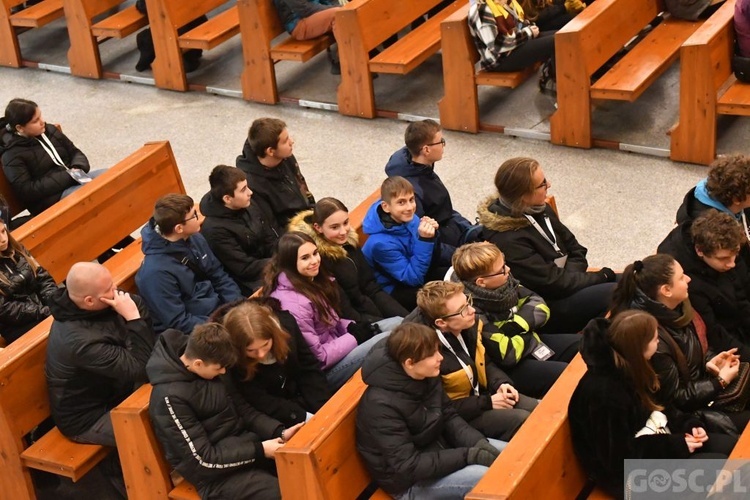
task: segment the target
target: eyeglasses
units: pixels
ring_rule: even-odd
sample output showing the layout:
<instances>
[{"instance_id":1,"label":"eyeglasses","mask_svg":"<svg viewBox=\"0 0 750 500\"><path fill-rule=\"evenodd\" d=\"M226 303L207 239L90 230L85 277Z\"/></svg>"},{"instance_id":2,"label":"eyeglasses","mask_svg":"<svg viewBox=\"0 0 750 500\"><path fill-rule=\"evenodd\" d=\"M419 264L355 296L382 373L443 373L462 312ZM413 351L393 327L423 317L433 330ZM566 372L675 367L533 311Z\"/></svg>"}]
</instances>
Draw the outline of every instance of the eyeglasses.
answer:
<instances>
[{"instance_id":1,"label":"eyeglasses","mask_svg":"<svg viewBox=\"0 0 750 500\"><path fill-rule=\"evenodd\" d=\"M469 307L473 305L473 297L470 293L467 297L467 301L465 305L455 313L450 314L443 316L439 318L444 320L453 317L458 316L465 317L467 311Z\"/></svg>"},{"instance_id":2,"label":"eyeglasses","mask_svg":"<svg viewBox=\"0 0 750 500\"><path fill-rule=\"evenodd\" d=\"M534 189L548 188L549 186L549 184L546 178L544 178L543 182Z\"/></svg>"},{"instance_id":3,"label":"eyeglasses","mask_svg":"<svg viewBox=\"0 0 750 500\"><path fill-rule=\"evenodd\" d=\"M193 215L184 220L183 219L183 224L185 224L189 222L193 219L195 219L197 222L199 219L199 215L197 211L198 210L196 210Z\"/></svg>"},{"instance_id":4,"label":"eyeglasses","mask_svg":"<svg viewBox=\"0 0 750 500\"><path fill-rule=\"evenodd\" d=\"M497 276L502 276L507 274L507 268L508 270L507 264L504 264L502 268L499 272L491 274L485 275L480 276L480 277L485 278L491 278Z\"/></svg>"},{"instance_id":5,"label":"eyeglasses","mask_svg":"<svg viewBox=\"0 0 750 500\"><path fill-rule=\"evenodd\" d=\"M434 143L429 143L425 145L428 146L434 146L440 144L443 146L447 145L446 144L446 142L445 138L443 138L439 141Z\"/></svg>"}]
</instances>

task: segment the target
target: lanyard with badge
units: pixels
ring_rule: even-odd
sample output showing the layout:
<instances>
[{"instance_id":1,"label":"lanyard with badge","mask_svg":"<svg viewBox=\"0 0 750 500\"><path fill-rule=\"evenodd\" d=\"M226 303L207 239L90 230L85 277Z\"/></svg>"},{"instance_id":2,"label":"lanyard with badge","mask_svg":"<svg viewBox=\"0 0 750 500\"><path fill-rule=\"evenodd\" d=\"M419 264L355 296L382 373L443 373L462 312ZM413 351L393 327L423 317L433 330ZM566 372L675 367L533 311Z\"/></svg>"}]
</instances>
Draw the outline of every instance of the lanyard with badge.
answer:
<instances>
[{"instance_id":1,"label":"lanyard with badge","mask_svg":"<svg viewBox=\"0 0 750 500\"><path fill-rule=\"evenodd\" d=\"M562 252L557 243L554 231L549 217L545 213L544 218L550 233L554 239L551 239L544 231L533 217L525 213L525 216L537 231L553 248L558 253L558 257L554 259L554 263L560 268L564 268L567 261L567 255Z\"/></svg>"},{"instance_id":2,"label":"lanyard with badge","mask_svg":"<svg viewBox=\"0 0 750 500\"><path fill-rule=\"evenodd\" d=\"M84 184L91 182L92 178L86 174L83 170L76 168L71 169L66 166L46 134L42 133L41 139L37 138L41 146L50 157L55 165L65 168L66 172L77 182L80 184Z\"/></svg>"},{"instance_id":3,"label":"lanyard with badge","mask_svg":"<svg viewBox=\"0 0 750 500\"><path fill-rule=\"evenodd\" d=\"M472 368L463 361L458 355L440 330L435 329L437 336L441 342L456 358L465 372L473 389L474 395L479 395L479 391L478 382L476 382ZM462 348L469 358L471 358L466 345L461 335L457 337Z\"/></svg>"}]
</instances>

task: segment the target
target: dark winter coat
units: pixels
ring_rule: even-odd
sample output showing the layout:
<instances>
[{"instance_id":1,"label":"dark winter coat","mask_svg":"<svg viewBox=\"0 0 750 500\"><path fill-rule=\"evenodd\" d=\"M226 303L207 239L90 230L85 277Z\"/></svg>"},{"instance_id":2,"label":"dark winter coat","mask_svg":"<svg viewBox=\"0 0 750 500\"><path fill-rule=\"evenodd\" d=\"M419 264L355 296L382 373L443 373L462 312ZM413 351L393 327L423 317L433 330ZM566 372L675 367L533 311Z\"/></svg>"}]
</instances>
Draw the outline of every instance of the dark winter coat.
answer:
<instances>
[{"instance_id":1,"label":"dark winter coat","mask_svg":"<svg viewBox=\"0 0 750 500\"><path fill-rule=\"evenodd\" d=\"M462 241L462 237L472 224L458 212L454 210L449 192L435 171L433 165L423 165L414 162L411 154L405 146L394 153L390 158L385 168L385 172L388 177L399 176L406 178L413 186L417 206L416 213L419 217L426 215L436 220L439 224L438 237L445 248L441 248L441 252L452 254Z\"/></svg>"},{"instance_id":2,"label":"dark winter coat","mask_svg":"<svg viewBox=\"0 0 750 500\"><path fill-rule=\"evenodd\" d=\"M698 19L701 15L711 4L711 0L665 0L665 6L667 11L675 18L689 20L693 21Z\"/></svg>"},{"instance_id":3,"label":"dark winter coat","mask_svg":"<svg viewBox=\"0 0 750 500\"><path fill-rule=\"evenodd\" d=\"M320 364L303 338L294 318L289 312L281 310L279 303L272 298L266 301L275 303L274 310L281 326L290 336L288 357L283 363L277 362L269 365L259 364L252 380L245 381L245 371L238 365L232 371L233 378L237 381L237 388L248 403L262 410L288 427L306 420L306 412L315 413L322 407L333 394L321 369Z\"/></svg>"},{"instance_id":4,"label":"dark winter coat","mask_svg":"<svg viewBox=\"0 0 750 500\"><path fill-rule=\"evenodd\" d=\"M424 284L426 275L429 270L436 244L435 238L425 239L418 235L419 218L414 216L410 222L403 224L397 223L386 213L382 209L379 199L370 207L363 221L363 231L369 236L362 250L368 263L375 272L376 279L386 292L392 292L396 285L400 285L408 287L419 287Z\"/></svg>"},{"instance_id":5,"label":"dark winter coat","mask_svg":"<svg viewBox=\"0 0 750 500\"><path fill-rule=\"evenodd\" d=\"M1 138L2 148L1 160L4 173L15 194L32 215L37 215L61 199L64 189L78 185L77 181L72 178L63 167L56 165L42 146L39 139L12 134L3 129ZM66 166L70 168L77 168L89 173L90 167L87 157L54 125L46 124L45 133Z\"/></svg>"},{"instance_id":6,"label":"dark winter coat","mask_svg":"<svg viewBox=\"0 0 750 500\"><path fill-rule=\"evenodd\" d=\"M188 337L177 330L169 330L160 335L146 369L152 389L149 411L156 435L162 445L168 462L186 479L200 489L214 481L221 481L223 477L266 463L261 442L281 435L283 425L247 404L233 388L230 378L224 375L208 381L187 370L179 357L184 353Z\"/></svg>"},{"instance_id":7,"label":"dark winter coat","mask_svg":"<svg viewBox=\"0 0 750 500\"><path fill-rule=\"evenodd\" d=\"M364 321L373 322L396 316L405 317L409 312L386 292L376 280L372 269L358 245L358 234L350 228L347 238L347 243L343 246L330 242L313 229L311 220L312 210L298 213L289 224L289 231L300 231L309 235L314 239L321 257L324 268L335 277L336 281L343 291L341 305L342 317L356 321Z\"/></svg>"},{"instance_id":8,"label":"dark winter coat","mask_svg":"<svg viewBox=\"0 0 750 500\"><path fill-rule=\"evenodd\" d=\"M196 325L206 322L210 314L221 305L243 298L238 286L226 273L214 255L204 237L199 233L192 235L186 240L171 242L157 233L154 228L154 222L152 218L141 231L144 260L135 277L136 284L152 314L156 331L160 332L170 328L175 328L187 334L191 332ZM186 264L181 263L183 259L189 259L194 267L201 271L199 276Z\"/></svg>"},{"instance_id":9,"label":"dark winter coat","mask_svg":"<svg viewBox=\"0 0 750 500\"><path fill-rule=\"evenodd\" d=\"M441 377L444 389L451 399L459 415L466 421L471 421L479 417L486 411L492 410L491 395L496 393L501 384L513 384L511 378L493 363L486 360L484 347L481 337L481 324L476 324L471 328L464 330L461 334L468 350L468 357L453 333L445 333L444 335L456 354L471 368L474 374L474 380L479 382L479 395L474 395L468 378L456 356L452 353L441 343L440 351L444 359L440 368ZM403 321L423 324L434 328L417 308Z\"/></svg>"},{"instance_id":10,"label":"dark winter coat","mask_svg":"<svg viewBox=\"0 0 750 500\"><path fill-rule=\"evenodd\" d=\"M288 224L290 219L297 213L314 207L315 201L313 196L309 191L296 159L293 155L285 159L277 166L273 168L268 168L262 165L251 149L249 143L246 141L241 155L237 157L236 166L246 173L249 186L255 198L263 200L265 206L269 207L276 218L278 228L285 228Z\"/></svg>"},{"instance_id":11,"label":"dark winter coat","mask_svg":"<svg viewBox=\"0 0 750 500\"><path fill-rule=\"evenodd\" d=\"M705 367L707 353L703 351L694 322L700 320L697 312L693 321L685 327L676 326L675 322L681 316L684 305L675 310L669 309L661 303L651 300L639 291L630 308L646 311L653 315L659 322L659 342L656 354L651 359L651 363L659 378L660 386L657 396L658 403L666 406L673 405L684 412L706 408L708 404L714 400L721 390L718 379L709 375ZM685 360L687 373L681 375L679 354L674 350L667 336L671 337Z\"/></svg>"},{"instance_id":12,"label":"dark winter coat","mask_svg":"<svg viewBox=\"0 0 750 500\"><path fill-rule=\"evenodd\" d=\"M154 343L154 335L145 305L139 296L132 295L142 317L128 322L112 308L95 311L82 310L71 301L66 289L59 289L51 299L50 308L54 321L51 326L47 348L45 371L48 387L51 412L55 423L63 434L70 437L79 435L91 428L96 421L128 397L138 385L146 380L145 367Z\"/></svg>"},{"instance_id":13,"label":"dark winter coat","mask_svg":"<svg viewBox=\"0 0 750 500\"><path fill-rule=\"evenodd\" d=\"M483 435L468 425L465 420L459 417L445 393L438 377L416 380L408 376L399 363L388 355L385 339L375 345L364 361L362 369L363 380L368 386L360 401L357 413L356 432L357 448L373 478L381 488L393 495L401 494L418 482L439 479L467 466L468 449L484 439Z\"/></svg>"},{"instance_id":14,"label":"dark winter coat","mask_svg":"<svg viewBox=\"0 0 750 500\"><path fill-rule=\"evenodd\" d=\"M39 322L51 314L47 304L51 297L57 290L57 286L47 271L39 266L34 274L28 261L24 257L17 255L13 257L0 257L0 273L8 282L0 280L0 333L9 344Z\"/></svg>"},{"instance_id":15,"label":"dark winter coat","mask_svg":"<svg viewBox=\"0 0 750 500\"><path fill-rule=\"evenodd\" d=\"M743 277L748 275L747 265L741 258L736 259L736 267L726 272L720 272L713 269L697 255L690 233L691 223L683 223L672 230L658 248L658 252L672 255L680 264L686 274L690 276L689 291L691 305L700 314L706 325L709 345L717 353L737 346L743 361L750 361L750 300L747 296Z\"/></svg>"},{"instance_id":16,"label":"dark winter coat","mask_svg":"<svg viewBox=\"0 0 750 500\"><path fill-rule=\"evenodd\" d=\"M624 487L624 459L669 459L688 458L690 454L682 433L694 427L703 427L699 420L665 409L672 434L647 435L636 438L635 434L644 427L651 413L642 403L626 376L615 366L612 348L605 337L609 322L603 319L596 319L591 321L583 331L582 354L588 368L572 395L568 408L568 415L574 450L585 471L603 490L617 498L622 498Z\"/></svg>"},{"instance_id":17,"label":"dark winter coat","mask_svg":"<svg viewBox=\"0 0 750 500\"><path fill-rule=\"evenodd\" d=\"M221 200L215 200L209 191L200 201L200 211L206 217L201 226L201 233L207 241L211 249L232 279L237 283L243 295L249 296L262 285L263 269L275 251L278 239L283 232L276 224L276 220L270 210L264 210L261 199L253 199L247 209L234 210L227 208Z\"/></svg>"},{"instance_id":18,"label":"dark winter coat","mask_svg":"<svg viewBox=\"0 0 750 500\"><path fill-rule=\"evenodd\" d=\"M543 213L534 216L541 228L548 230L543 216L549 217L557 243L562 252L568 256L564 269L559 267L553 262L559 256L550 243L543 238L524 216L514 217L508 208L501 204L495 196L483 201L478 208L479 222L485 226L480 235L480 239L494 243L505 255L506 261L518 280L547 300L562 299L584 288L606 282L607 278L601 273L587 272L588 263L586 259L587 249L579 244L572 232L562 223L548 204Z\"/></svg>"}]
</instances>

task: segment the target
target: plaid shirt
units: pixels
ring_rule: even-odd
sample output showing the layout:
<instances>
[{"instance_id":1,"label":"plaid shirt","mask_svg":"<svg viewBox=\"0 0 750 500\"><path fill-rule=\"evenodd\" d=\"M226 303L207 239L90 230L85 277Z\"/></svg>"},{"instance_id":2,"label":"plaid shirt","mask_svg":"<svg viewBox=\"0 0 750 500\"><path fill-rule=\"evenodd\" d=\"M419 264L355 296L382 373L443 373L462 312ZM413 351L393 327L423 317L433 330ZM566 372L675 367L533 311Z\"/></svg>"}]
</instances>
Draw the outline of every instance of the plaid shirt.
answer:
<instances>
[{"instance_id":1,"label":"plaid shirt","mask_svg":"<svg viewBox=\"0 0 750 500\"><path fill-rule=\"evenodd\" d=\"M491 71L498 60L509 54L516 48L532 37L531 25L526 21L519 21L514 10L508 8L509 15L507 19L496 19L486 4L473 2L469 10L468 21L471 34L480 56L480 64L483 69Z\"/></svg>"}]
</instances>

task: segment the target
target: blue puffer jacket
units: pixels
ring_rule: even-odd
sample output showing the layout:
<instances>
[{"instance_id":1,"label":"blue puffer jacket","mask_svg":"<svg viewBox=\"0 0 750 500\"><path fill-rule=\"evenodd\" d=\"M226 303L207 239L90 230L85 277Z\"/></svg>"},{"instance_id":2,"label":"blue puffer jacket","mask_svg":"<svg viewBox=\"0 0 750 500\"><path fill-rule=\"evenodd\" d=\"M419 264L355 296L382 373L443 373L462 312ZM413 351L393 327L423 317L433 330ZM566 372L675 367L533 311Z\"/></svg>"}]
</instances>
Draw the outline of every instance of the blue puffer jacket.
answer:
<instances>
[{"instance_id":1,"label":"blue puffer jacket","mask_svg":"<svg viewBox=\"0 0 750 500\"><path fill-rule=\"evenodd\" d=\"M142 247L145 258L135 278L138 289L152 314L155 331L159 332L173 328L189 334L196 325L206 322L209 316L218 306L242 298L242 294L236 284L226 273L210 249L204 237L200 234L191 235L187 240L171 242L155 232L153 219L140 231L143 240ZM189 267L181 262L185 257L191 260L206 276L200 277Z\"/></svg>"},{"instance_id":2,"label":"blue puffer jacket","mask_svg":"<svg viewBox=\"0 0 750 500\"><path fill-rule=\"evenodd\" d=\"M376 279L386 292L391 293L397 283L412 287L418 287L424 284L425 277L430 265L435 244L435 239L424 239L419 237L417 232L420 220L416 215L410 222L405 224L397 224L380 207L381 200L379 200L370 207L363 221L363 230L368 236L362 250L369 264L375 271Z\"/></svg>"}]
</instances>

